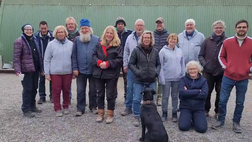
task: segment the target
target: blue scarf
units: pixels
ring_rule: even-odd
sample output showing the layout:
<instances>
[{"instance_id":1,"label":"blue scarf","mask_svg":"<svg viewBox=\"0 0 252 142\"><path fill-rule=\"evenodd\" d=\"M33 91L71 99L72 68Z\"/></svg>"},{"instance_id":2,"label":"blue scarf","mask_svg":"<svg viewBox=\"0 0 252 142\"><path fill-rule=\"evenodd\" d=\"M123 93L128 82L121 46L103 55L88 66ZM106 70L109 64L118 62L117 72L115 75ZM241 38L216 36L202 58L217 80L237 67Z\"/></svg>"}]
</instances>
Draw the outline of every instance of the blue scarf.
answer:
<instances>
[{"instance_id":1,"label":"blue scarf","mask_svg":"<svg viewBox=\"0 0 252 142\"><path fill-rule=\"evenodd\" d=\"M213 32L212 35L212 37L217 44L225 37L225 32L222 33L222 35L218 36Z\"/></svg>"}]
</instances>

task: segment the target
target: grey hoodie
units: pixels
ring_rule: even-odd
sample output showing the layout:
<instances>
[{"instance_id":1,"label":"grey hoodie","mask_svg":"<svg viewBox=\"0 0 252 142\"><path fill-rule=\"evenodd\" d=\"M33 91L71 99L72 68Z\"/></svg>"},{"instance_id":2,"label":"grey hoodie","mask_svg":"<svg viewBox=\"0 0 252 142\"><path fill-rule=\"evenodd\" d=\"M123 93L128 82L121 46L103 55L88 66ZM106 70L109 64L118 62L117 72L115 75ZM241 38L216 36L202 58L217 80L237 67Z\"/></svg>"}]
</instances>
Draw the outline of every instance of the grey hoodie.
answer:
<instances>
[{"instance_id":1,"label":"grey hoodie","mask_svg":"<svg viewBox=\"0 0 252 142\"><path fill-rule=\"evenodd\" d=\"M159 55L161 65L161 69L159 77L159 80L160 84L165 84L165 81L178 81L184 76L185 72L185 67L183 55L182 50L175 46L174 50L173 50L166 45L160 50Z\"/></svg>"},{"instance_id":2,"label":"grey hoodie","mask_svg":"<svg viewBox=\"0 0 252 142\"><path fill-rule=\"evenodd\" d=\"M183 52L185 63L186 65L189 61L193 60L198 61L198 57L201 47L201 45L205 39L205 36L201 33L199 32L195 29L193 36L188 40L186 36L185 30L181 33L178 35L179 41L178 45L179 47Z\"/></svg>"},{"instance_id":3,"label":"grey hoodie","mask_svg":"<svg viewBox=\"0 0 252 142\"><path fill-rule=\"evenodd\" d=\"M71 58L72 54L73 42L67 39L64 42L64 43L59 42L57 39L55 39L48 43L45 53L44 60L44 67L45 75L51 75L51 74L55 75L59 75L72 74Z\"/></svg>"}]
</instances>

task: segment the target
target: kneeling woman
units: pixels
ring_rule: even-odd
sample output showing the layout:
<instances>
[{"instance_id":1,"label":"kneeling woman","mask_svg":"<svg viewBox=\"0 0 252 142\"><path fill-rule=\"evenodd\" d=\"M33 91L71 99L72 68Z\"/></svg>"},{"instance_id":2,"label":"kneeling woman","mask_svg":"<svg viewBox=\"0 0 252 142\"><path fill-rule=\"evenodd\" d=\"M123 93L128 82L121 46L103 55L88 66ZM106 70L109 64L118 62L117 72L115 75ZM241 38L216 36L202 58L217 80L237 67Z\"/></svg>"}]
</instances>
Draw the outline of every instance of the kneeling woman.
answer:
<instances>
[{"instance_id":1,"label":"kneeling woman","mask_svg":"<svg viewBox=\"0 0 252 142\"><path fill-rule=\"evenodd\" d=\"M206 132L207 128L207 123L205 113L205 100L207 96L208 90L207 82L205 78L201 76L200 72L202 71L202 67L198 62L194 61L191 61L187 63L186 68L187 74L181 79L179 91L180 105L180 112L181 110L179 121L179 129L182 131L188 131L190 128L192 123L194 126L196 131L202 133Z\"/></svg>"},{"instance_id":2,"label":"kneeling woman","mask_svg":"<svg viewBox=\"0 0 252 142\"><path fill-rule=\"evenodd\" d=\"M116 100L117 96L117 83L119 76L120 72L120 68L122 65L123 60L122 55L122 48L120 45L120 40L114 27L113 26L110 26L106 27L101 38L101 42L97 45L93 55L93 59L94 67L93 75L96 79L96 85L98 93L98 116L96 120L97 122L101 122L103 121L104 111L104 105L105 93L106 91L107 107L107 118L106 123L109 123L108 124L113 122L115 105Z\"/></svg>"}]
</instances>

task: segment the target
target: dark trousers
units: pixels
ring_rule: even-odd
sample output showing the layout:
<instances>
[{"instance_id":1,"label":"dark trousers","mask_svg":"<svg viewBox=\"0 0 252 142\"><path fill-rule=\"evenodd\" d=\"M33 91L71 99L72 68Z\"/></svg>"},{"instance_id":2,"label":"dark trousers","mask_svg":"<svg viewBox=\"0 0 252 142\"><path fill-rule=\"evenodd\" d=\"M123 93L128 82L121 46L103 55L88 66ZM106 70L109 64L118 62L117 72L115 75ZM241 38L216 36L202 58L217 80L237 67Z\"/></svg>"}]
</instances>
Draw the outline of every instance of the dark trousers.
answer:
<instances>
[{"instance_id":1,"label":"dark trousers","mask_svg":"<svg viewBox=\"0 0 252 142\"><path fill-rule=\"evenodd\" d=\"M124 97L126 100L127 88L127 74L128 73L124 72L123 66L122 68L123 77L124 83Z\"/></svg>"},{"instance_id":2,"label":"dark trousers","mask_svg":"<svg viewBox=\"0 0 252 142\"><path fill-rule=\"evenodd\" d=\"M77 78L77 111L80 111L85 112L86 100L86 91L87 79L89 82L89 107L90 109L98 107L97 106L97 91L95 87L95 78L91 75L82 74L80 73Z\"/></svg>"},{"instance_id":3,"label":"dark trousers","mask_svg":"<svg viewBox=\"0 0 252 142\"><path fill-rule=\"evenodd\" d=\"M72 74L68 74L64 75L51 75L52 87L52 94L54 106L54 110L57 111L58 111L62 110L60 98L61 90L63 93L63 109L68 109L70 102L70 91L72 78Z\"/></svg>"},{"instance_id":4,"label":"dark trousers","mask_svg":"<svg viewBox=\"0 0 252 142\"><path fill-rule=\"evenodd\" d=\"M22 110L24 113L30 111L31 109L36 107L35 102L36 102L35 100L37 92L38 84L39 72L33 72L29 73L24 73L24 76L23 81L21 81L23 87L22 98L23 102L22 106Z\"/></svg>"},{"instance_id":5,"label":"dark trousers","mask_svg":"<svg viewBox=\"0 0 252 142\"><path fill-rule=\"evenodd\" d=\"M207 122L204 110L194 111L187 109L180 109L181 114L180 112L179 123L179 129L182 131L188 131L191 127L191 126L193 122L196 131L200 133L202 133L206 132L207 128Z\"/></svg>"},{"instance_id":6,"label":"dark trousers","mask_svg":"<svg viewBox=\"0 0 252 142\"><path fill-rule=\"evenodd\" d=\"M115 108L115 104L117 96L117 84L118 78L116 79L104 79L96 78L96 84L98 95L98 109L104 109L104 105L105 93L106 92L107 105L107 109L110 110L114 110Z\"/></svg>"},{"instance_id":7,"label":"dark trousers","mask_svg":"<svg viewBox=\"0 0 252 142\"><path fill-rule=\"evenodd\" d=\"M46 88L45 83L46 81L45 76L40 75L39 86L39 92L40 98L45 98L46 96ZM49 86L50 92L50 96L52 96L52 89L51 80Z\"/></svg>"},{"instance_id":8,"label":"dark trousers","mask_svg":"<svg viewBox=\"0 0 252 142\"><path fill-rule=\"evenodd\" d=\"M218 113L219 107L220 94L221 86L222 79L223 75L215 76L212 75L212 74L204 72L203 75L206 78L209 90L208 91L208 95L205 102L205 109L208 113L211 107L211 94L214 88L215 88L216 93L215 104L215 110L214 108L215 113Z\"/></svg>"}]
</instances>

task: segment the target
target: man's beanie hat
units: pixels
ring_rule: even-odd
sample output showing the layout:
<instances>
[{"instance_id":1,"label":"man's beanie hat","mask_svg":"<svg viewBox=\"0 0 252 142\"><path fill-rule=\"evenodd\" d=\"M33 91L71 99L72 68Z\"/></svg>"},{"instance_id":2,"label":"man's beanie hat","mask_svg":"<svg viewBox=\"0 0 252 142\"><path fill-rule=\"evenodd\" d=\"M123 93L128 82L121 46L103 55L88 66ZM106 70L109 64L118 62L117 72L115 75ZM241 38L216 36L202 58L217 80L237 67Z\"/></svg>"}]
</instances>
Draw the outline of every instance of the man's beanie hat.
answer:
<instances>
[{"instance_id":1,"label":"man's beanie hat","mask_svg":"<svg viewBox=\"0 0 252 142\"><path fill-rule=\"evenodd\" d=\"M21 28L22 32L24 32L24 29L27 28L32 28L33 32L34 30L34 29L31 24L27 23L28 24L24 24Z\"/></svg>"},{"instance_id":2,"label":"man's beanie hat","mask_svg":"<svg viewBox=\"0 0 252 142\"><path fill-rule=\"evenodd\" d=\"M126 23L124 18L122 17L117 17L116 23L115 24L115 28L119 22L123 22L124 26L126 26Z\"/></svg>"},{"instance_id":3,"label":"man's beanie hat","mask_svg":"<svg viewBox=\"0 0 252 142\"><path fill-rule=\"evenodd\" d=\"M81 19L80 22L80 27L85 26L91 27L90 26L90 21L87 19Z\"/></svg>"}]
</instances>

